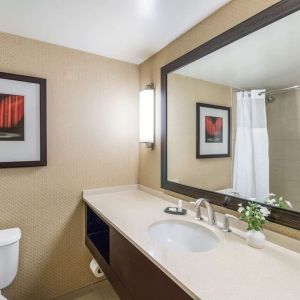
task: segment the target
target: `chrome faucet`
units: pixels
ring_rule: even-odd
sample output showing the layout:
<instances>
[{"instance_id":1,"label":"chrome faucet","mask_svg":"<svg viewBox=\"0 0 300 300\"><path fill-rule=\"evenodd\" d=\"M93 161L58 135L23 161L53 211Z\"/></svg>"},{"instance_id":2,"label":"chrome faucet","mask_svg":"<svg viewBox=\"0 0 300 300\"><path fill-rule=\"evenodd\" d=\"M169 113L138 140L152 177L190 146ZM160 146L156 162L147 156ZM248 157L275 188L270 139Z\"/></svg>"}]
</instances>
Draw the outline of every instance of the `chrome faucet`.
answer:
<instances>
[{"instance_id":1,"label":"chrome faucet","mask_svg":"<svg viewBox=\"0 0 300 300\"><path fill-rule=\"evenodd\" d=\"M234 216L229 214L225 214L224 217L224 221L222 229L222 231L227 232L231 232L231 231L229 224L229 219L235 219L237 220L238 218Z\"/></svg>"},{"instance_id":2,"label":"chrome faucet","mask_svg":"<svg viewBox=\"0 0 300 300\"><path fill-rule=\"evenodd\" d=\"M203 218L201 212L201 205L203 201L207 209L208 215L208 224L212 225L216 225L216 218L215 211L213 207L207 199L203 198L200 198L195 201L196 202L190 202L195 205L196 209L196 215L195 219L198 220L203 220Z\"/></svg>"}]
</instances>

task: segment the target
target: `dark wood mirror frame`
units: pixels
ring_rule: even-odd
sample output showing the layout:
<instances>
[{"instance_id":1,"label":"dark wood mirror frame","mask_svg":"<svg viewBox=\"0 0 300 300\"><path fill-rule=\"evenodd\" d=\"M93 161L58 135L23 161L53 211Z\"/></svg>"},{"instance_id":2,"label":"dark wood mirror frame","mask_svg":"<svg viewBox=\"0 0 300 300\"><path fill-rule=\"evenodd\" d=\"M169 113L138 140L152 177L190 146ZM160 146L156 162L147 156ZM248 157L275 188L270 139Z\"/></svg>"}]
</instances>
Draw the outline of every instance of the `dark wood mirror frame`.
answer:
<instances>
[{"instance_id":1,"label":"dark wood mirror frame","mask_svg":"<svg viewBox=\"0 0 300 300\"><path fill-rule=\"evenodd\" d=\"M172 191L189 197L196 198L204 197L209 199L211 203L237 211L238 203L242 202L246 203L248 200L225 195L215 192L192 187L174 182L168 181L167 174L167 168L168 164L167 159L167 77L169 73L213 52L272 23L293 13L300 10L300 0L283 0L232 28L209 41L203 44L161 68L161 158L161 188ZM300 212L277 208L265 205L271 209L271 214L268 218L269 221L300 230Z\"/></svg>"}]
</instances>

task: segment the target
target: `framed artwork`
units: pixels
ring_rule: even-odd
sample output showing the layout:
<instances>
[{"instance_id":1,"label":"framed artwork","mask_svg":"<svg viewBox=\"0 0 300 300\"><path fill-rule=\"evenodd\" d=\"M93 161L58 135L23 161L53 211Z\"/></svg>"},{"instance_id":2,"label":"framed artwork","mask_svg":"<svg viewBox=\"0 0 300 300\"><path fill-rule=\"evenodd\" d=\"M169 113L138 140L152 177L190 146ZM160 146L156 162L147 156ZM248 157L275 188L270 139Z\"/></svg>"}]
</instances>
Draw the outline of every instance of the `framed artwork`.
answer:
<instances>
[{"instance_id":1,"label":"framed artwork","mask_svg":"<svg viewBox=\"0 0 300 300\"><path fill-rule=\"evenodd\" d=\"M47 141L46 118L46 79L0 72L0 168L26 167L43 166L47 165Z\"/></svg>"},{"instance_id":2,"label":"framed artwork","mask_svg":"<svg viewBox=\"0 0 300 300\"><path fill-rule=\"evenodd\" d=\"M205 158L228 157L230 156L230 108L221 106L207 104L201 103L196 103L196 157L200 159Z\"/></svg>"}]
</instances>

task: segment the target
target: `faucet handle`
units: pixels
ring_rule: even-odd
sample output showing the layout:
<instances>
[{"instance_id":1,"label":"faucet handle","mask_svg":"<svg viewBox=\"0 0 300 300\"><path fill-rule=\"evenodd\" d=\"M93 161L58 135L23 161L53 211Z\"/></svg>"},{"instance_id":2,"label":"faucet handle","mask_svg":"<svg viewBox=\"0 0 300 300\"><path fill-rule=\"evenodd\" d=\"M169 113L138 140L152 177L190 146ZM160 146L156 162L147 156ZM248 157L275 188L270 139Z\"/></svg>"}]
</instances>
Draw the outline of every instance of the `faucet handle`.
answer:
<instances>
[{"instance_id":1,"label":"faucet handle","mask_svg":"<svg viewBox=\"0 0 300 300\"><path fill-rule=\"evenodd\" d=\"M198 220L203 220L203 218L201 214L201 210L200 206L201 202L200 199L195 200L197 201L192 201L188 203L193 204L196 208L196 217L193 219Z\"/></svg>"},{"instance_id":2,"label":"faucet handle","mask_svg":"<svg viewBox=\"0 0 300 300\"><path fill-rule=\"evenodd\" d=\"M222 229L223 232L231 232L231 230L229 226L229 219L236 219L234 220L238 219L238 218L230 214L225 214L224 217L224 221Z\"/></svg>"}]
</instances>

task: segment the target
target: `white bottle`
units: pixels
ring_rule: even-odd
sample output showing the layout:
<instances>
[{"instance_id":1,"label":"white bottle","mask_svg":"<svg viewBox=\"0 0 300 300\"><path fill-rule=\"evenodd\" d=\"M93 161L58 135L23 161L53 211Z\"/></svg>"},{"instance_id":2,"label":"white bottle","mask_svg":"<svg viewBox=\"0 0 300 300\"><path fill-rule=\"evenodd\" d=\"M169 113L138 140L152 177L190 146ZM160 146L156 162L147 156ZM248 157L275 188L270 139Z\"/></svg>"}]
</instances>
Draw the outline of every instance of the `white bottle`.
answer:
<instances>
[{"instance_id":1,"label":"white bottle","mask_svg":"<svg viewBox=\"0 0 300 300\"><path fill-rule=\"evenodd\" d=\"M176 211L181 212L182 212L183 207L182 200L178 200L177 208L178 210Z\"/></svg>"}]
</instances>

